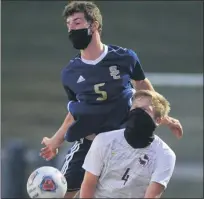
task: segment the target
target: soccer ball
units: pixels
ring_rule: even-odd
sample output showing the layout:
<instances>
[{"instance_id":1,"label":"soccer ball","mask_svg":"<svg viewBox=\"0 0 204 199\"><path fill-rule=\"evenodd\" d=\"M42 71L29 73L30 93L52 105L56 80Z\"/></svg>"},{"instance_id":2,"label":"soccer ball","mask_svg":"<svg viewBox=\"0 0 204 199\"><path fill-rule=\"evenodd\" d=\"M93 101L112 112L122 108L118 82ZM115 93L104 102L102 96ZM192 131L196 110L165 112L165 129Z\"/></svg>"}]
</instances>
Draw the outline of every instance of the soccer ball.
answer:
<instances>
[{"instance_id":1,"label":"soccer ball","mask_svg":"<svg viewBox=\"0 0 204 199\"><path fill-rule=\"evenodd\" d=\"M44 166L42 167L41 167L32 172L28 179L27 184L27 192L30 198L64 198L65 195L67 190L67 183L65 178L59 170L53 167L48 166Z\"/></svg>"}]
</instances>

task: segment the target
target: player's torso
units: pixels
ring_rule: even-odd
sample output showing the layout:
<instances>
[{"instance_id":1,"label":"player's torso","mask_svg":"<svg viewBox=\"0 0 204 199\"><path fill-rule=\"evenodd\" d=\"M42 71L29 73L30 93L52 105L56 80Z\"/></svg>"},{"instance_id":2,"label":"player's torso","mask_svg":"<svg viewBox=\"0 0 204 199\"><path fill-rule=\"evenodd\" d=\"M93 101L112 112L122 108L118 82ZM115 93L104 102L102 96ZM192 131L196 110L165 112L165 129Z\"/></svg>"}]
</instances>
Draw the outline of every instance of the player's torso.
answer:
<instances>
[{"instance_id":1,"label":"player's torso","mask_svg":"<svg viewBox=\"0 0 204 199\"><path fill-rule=\"evenodd\" d=\"M130 80L129 73L128 69L130 62L128 55L123 52L118 51L111 51L110 48L108 52L102 60L95 64L91 64L85 63L78 57L73 60L74 64L67 68L63 70L62 79L63 84L71 89L76 95L78 101L83 102L87 104L98 104L107 103L112 101L118 98L126 96L131 87L130 86Z\"/></svg>"},{"instance_id":2,"label":"player's torso","mask_svg":"<svg viewBox=\"0 0 204 199\"><path fill-rule=\"evenodd\" d=\"M155 163L155 150L151 146L143 149L136 150L129 146L124 138L123 133L119 132L117 136L118 136L111 144L106 151L105 164L100 178L95 197L104 197L108 196L116 198L124 197L125 198L143 198L146 189L150 181L152 173L154 169Z\"/></svg>"}]
</instances>

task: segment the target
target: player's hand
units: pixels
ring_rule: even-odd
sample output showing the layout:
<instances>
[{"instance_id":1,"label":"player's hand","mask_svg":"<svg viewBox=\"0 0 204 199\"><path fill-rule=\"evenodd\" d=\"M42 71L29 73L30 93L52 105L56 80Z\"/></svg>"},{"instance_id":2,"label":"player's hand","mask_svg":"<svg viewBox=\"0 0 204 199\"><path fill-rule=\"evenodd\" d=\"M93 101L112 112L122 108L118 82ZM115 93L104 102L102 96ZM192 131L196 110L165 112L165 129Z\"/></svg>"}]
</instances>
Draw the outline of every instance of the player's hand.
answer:
<instances>
[{"instance_id":1,"label":"player's hand","mask_svg":"<svg viewBox=\"0 0 204 199\"><path fill-rule=\"evenodd\" d=\"M40 156L48 161L54 158L58 153L58 149L56 145L55 145L53 140L51 138L45 137L44 137L41 143L42 144L46 145L45 146L44 148L41 148Z\"/></svg>"},{"instance_id":2,"label":"player's hand","mask_svg":"<svg viewBox=\"0 0 204 199\"><path fill-rule=\"evenodd\" d=\"M169 116L165 117L162 121L162 123L167 125L172 132L178 139L182 138L183 134L183 129L181 124L179 120L176 119Z\"/></svg>"}]
</instances>

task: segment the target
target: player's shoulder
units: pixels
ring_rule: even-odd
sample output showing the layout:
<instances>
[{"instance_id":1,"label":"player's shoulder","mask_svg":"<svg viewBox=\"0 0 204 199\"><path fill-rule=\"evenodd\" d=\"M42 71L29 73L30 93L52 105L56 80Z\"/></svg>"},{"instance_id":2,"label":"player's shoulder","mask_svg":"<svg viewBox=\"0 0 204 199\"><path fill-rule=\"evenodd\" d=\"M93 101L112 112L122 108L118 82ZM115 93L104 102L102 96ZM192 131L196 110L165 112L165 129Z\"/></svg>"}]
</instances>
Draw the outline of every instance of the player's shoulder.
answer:
<instances>
[{"instance_id":1,"label":"player's shoulder","mask_svg":"<svg viewBox=\"0 0 204 199\"><path fill-rule=\"evenodd\" d=\"M122 47L120 46L114 45L110 45L109 43L108 48L108 52L119 56L125 56L129 57L129 58L134 60L138 60L138 57L135 51L131 49Z\"/></svg>"},{"instance_id":2,"label":"player's shoulder","mask_svg":"<svg viewBox=\"0 0 204 199\"><path fill-rule=\"evenodd\" d=\"M65 74L81 63L80 54L76 54L73 58L70 59L68 63L66 63L66 65L62 68L61 73L61 75Z\"/></svg>"},{"instance_id":3,"label":"player's shoulder","mask_svg":"<svg viewBox=\"0 0 204 199\"><path fill-rule=\"evenodd\" d=\"M66 64L66 68L69 68L76 65L78 62L81 62L80 53L77 54L69 60L70 61Z\"/></svg>"},{"instance_id":4,"label":"player's shoulder","mask_svg":"<svg viewBox=\"0 0 204 199\"><path fill-rule=\"evenodd\" d=\"M130 53L128 51L129 49L119 46L110 44L108 44L108 52L111 53L111 52L119 54L125 54Z\"/></svg>"},{"instance_id":5,"label":"player's shoulder","mask_svg":"<svg viewBox=\"0 0 204 199\"><path fill-rule=\"evenodd\" d=\"M124 129L120 129L116 130L105 132L99 134L95 137L94 142L95 142L99 145L108 145L115 141L124 137Z\"/></svg>"},{"instance_id":6,"label":"player's shoulder","mask_svg":"<svg viewBox=\"0 0 204 199\"><path fill-rule=\"evenodd\" d=\"M176 159L176 155L175 153L169 145L162 140L159 136L155 135L155 138L153 142L153 146L155 150L158 157L169 158Z\"/></svg>"}]
</instances>

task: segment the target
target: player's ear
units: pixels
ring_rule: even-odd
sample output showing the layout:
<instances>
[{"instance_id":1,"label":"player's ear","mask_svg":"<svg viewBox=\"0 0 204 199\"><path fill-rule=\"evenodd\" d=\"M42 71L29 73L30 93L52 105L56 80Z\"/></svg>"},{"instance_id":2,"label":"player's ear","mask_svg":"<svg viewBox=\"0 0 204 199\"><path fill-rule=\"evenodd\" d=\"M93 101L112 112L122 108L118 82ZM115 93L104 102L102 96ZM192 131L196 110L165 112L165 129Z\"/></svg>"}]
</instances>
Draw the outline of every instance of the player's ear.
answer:
<instances>
[{"instance_id":1,"label":"player's ear","mask_svg":"<svg viewBox=\"0 0 204 199\"><path fill-rule=\"evenodd\" d=\"M155 122L158 127L162 122L162 118L158 117L155 119Z\"/></svg>"},{"instance_id":2,"label":"player's ear","mask_svg":"<svg viewBox=\"0 0 204 199\"><path fill-rule=\"evenodd\" d=\"M94 21L92 24L92 32L94 32L99 29L99 25L98 21Z\"/></svg>"}]
</instances>

